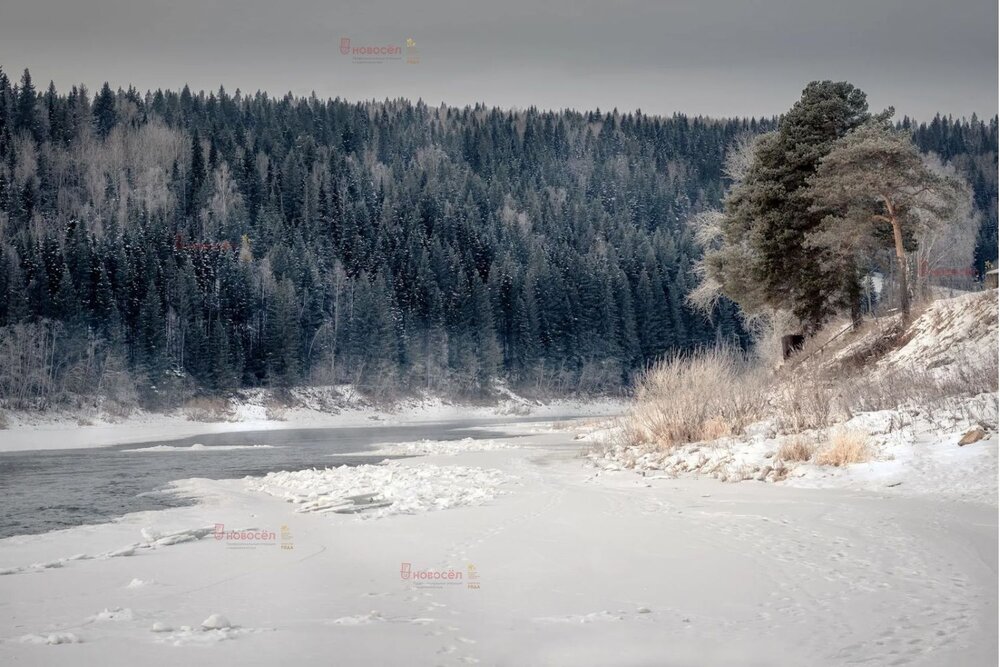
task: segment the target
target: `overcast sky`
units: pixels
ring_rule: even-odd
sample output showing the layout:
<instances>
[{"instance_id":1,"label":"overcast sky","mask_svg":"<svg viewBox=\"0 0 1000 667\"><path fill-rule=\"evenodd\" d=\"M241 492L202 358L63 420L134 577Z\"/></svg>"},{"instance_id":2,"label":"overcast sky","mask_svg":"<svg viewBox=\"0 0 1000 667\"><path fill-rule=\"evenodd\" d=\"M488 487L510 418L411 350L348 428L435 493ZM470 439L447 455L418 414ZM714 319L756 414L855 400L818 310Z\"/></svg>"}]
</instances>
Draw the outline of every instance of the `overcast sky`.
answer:
<instances>
[{"instance_id":1,"label":"overcast sky","mask_svg":"<svg viewBox=\"0 0 1000 667\"><path fill-rule=\"evenodd\" d=\"M28 66L40 88L53 79L61 90L80 81L92 89L106 80L117 87L213 89L284 92L356 99L400 97L459 105L479 102L506 107L637 109L656 114L771 115L786 111L810 79L846 79L867 91L873 108L895 105L898 113L925 119L936 113L991 116L997 112L997 0L705 0L624 1L602 0L506 0L480 4L467 0L170 0L0 0L0 65L14 79ZM403 60L361 64L339 50L343 36L356 45L403 46ZM406 39L414 39L418 64L405 63Z\"/></svg>"}]
</instances>

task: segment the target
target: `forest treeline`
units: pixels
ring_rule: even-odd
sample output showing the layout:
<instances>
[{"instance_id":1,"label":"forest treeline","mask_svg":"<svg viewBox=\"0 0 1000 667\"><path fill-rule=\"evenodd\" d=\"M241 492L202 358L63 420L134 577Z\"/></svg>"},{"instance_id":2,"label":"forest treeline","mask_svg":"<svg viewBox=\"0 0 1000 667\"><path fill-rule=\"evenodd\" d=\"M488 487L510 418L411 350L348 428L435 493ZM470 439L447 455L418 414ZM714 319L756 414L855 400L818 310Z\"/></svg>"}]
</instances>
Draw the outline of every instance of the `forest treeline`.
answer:
<instances>
[{"instance_id":1,"label":"forest treeline","mask_svg":"<svg viewBox=\"0 0 1000 667\"><path fill-rule=\"evenodd\" d=\"M698 282L691 269L701 253L686 222L694 213L719 204L726 187L723 165L727 150L739 137L774 129L777 119L712 119L627 113L435 107L406 101L362 102L216 92L112 90L107 84L91 98L86 88L36 90L27 71L17 82L0 73L0 394L12 404L36 404L99 391L118 400L173 401L195 389L216 393L241 387L350 382L379 393L424 387L446 392L481 392L499 378L536 391L609 391L626 384L635 370L666 352L722 341L747 344L734 304L723 299L709 315L689 308L685 298ZM977 271L997 255L997 120L936 118L926 125L902 121L922 150L936 152L969 179L983 223L976 251Z\"/></svg>"}]
</instances>

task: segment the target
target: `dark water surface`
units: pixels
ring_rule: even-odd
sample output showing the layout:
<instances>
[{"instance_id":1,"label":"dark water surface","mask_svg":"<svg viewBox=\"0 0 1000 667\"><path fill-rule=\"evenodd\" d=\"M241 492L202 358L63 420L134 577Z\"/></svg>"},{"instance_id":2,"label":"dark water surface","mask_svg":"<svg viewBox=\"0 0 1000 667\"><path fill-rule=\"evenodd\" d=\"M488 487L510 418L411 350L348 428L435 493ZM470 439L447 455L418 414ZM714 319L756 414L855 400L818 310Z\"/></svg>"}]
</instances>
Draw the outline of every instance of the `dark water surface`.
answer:
<instances>
[{"instance_id":1,"label":"dark water surface","mask_svg":"<svg viewBox=\"0 0 1000 667\"><path fill-rule=\"evenodd\" d=\"M364 455L376 444L426 439L453 440L469 437L483 439L505 435L504 431L471 427L498 426L512 422L551 421L550 417L485 420L462 420L417 425L295 429L206 434L168 441L145 442L99 448L0 453L0 537L44 532L85 524L103 523L131 512L182 506L194 502L162 491L169 482L193 477L223 479L262 475L273 471L371 463L386 459L384 455ZM198 442L206 447L202 450L139 452L125 451L157 446L188 447ZM270 445L274 448L261 448L212 451L212 447L228 445ZM331 454L350 454L331 458Z\"/></svg>"}]
</instances>

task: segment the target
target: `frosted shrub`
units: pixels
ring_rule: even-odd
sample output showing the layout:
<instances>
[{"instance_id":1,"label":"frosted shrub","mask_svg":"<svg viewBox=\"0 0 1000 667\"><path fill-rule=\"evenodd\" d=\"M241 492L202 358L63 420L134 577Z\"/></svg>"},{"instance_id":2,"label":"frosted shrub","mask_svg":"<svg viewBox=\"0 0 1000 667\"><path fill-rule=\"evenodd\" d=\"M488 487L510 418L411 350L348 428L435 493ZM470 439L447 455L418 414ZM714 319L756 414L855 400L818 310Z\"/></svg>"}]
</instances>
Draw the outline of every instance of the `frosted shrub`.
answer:
<instances>
[{"instance_id":1,"label":"frosted shrub","mask_svg":"<svg viewBox=\"0 0 1000 667\"><path fill-rule=\"evenodd\" d=\"M807 429L824 427L833 420L835 412L834 400L838 392L834 383L815 377L799 377L788 379L775 389L776 416L783 431L797 433Z\"/></svg>"},{"instance_id":2,"label":"frosted shrub","mask_svg":"<svg viewBox=\"0 0 1000 667\"><path fill-rule=\"evenodd\" d=\"M668 448L682 443L713 439L738 434L749 424L763 417L766 404L766 376L763 370L754 365L742 351L726 347L715 347L687 355L674 354L653 365L638 380L636 395L636 406L628 420L633 439L652 443L661 448Z\"/></svg>"}]
</instances>

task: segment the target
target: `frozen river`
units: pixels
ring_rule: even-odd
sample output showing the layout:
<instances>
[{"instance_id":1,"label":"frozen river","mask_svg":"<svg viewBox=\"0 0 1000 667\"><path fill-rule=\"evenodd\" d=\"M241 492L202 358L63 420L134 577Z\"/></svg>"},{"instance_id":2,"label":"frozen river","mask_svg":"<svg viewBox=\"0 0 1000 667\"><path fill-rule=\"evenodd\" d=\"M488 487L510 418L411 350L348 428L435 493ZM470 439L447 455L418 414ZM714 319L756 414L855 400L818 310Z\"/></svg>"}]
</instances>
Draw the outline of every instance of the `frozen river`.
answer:
<instances>
[{"instance_id":1,"label":"frozen river","mask_svg":"<svg viewBox=\"0 0 1000 667\"><path fill-rule=\"evenodd\" d=\"M514 421L537 421L537 418L472 419L410 425L291 429L206 434L174 440L138 443L100 448L6 452L0 454L0 486L4 510L0 516L0 538L23 534L34 534L86 524L102 523L131 512L160 509L188 504L186 499L161 491L172 481L190 478L226 479L260 475L273 471L371 463L387 458L383 455L364 455L373 445L426 439L441 440L495 437L503 431L490 429Z\"/></svg>"}]
</instances>

